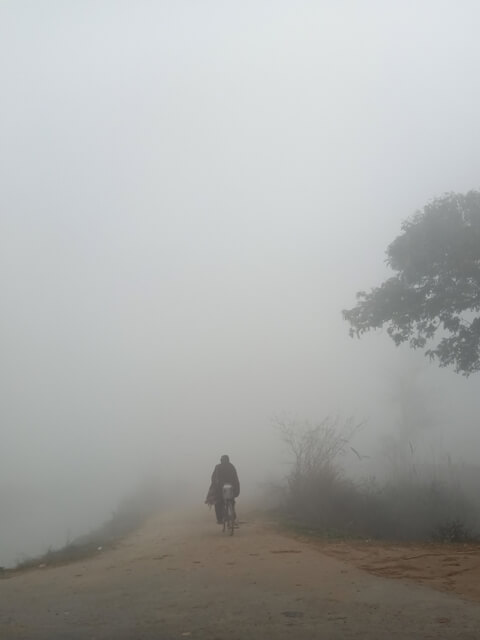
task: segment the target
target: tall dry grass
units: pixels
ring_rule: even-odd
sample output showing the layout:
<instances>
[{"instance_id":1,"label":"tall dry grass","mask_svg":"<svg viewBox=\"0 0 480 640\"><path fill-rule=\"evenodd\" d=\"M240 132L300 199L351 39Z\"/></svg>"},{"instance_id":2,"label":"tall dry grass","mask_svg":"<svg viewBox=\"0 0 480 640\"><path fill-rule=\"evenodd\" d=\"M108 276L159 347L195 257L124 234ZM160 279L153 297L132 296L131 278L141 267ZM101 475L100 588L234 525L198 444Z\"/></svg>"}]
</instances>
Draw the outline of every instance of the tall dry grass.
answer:
<instances>
[{"instance_id":1,"label":"tall dry grass","mask_svg":"<svg viewBox=\"0 0 480 640\"><path fill-rule=\"evenodd\" d=\"M452 473L452 463L447 469L437 465L434 469L417 464L417 472L413 473L408 465L402 475L397 467L391 476L380 482L372 476L362 481L355 481L346 474L343 461L351 451L360 456L350 443L361 427L351 419L343 422L327 418L317 424L279 421L278 428L291 458L291 469L286 479L281 510L292 523L315 530L329 536L357 536L368 538L398 540L435 540L459 542L475 540L479 534L480 506L468 496L456 474Z\"/></svg>"}]
</instances>

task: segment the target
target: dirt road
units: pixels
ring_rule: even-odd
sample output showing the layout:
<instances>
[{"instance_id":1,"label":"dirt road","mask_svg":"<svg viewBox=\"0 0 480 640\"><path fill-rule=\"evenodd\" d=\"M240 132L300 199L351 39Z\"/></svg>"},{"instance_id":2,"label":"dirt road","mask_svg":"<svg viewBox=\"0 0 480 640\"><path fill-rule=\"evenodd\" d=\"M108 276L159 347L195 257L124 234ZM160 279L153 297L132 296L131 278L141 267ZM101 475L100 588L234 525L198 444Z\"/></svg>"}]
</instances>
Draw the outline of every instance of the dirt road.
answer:
<instances>
[{"instance_id":1,"label":"dirt road","mask_svg":"<svg viewBox=\"0 0 480 640\"><path fill-rule=\"evenodd\" d=\"M209 513L192 512L155 517L141 530L111 550L86 561L56 568L44 568L0 580L0 638L32 640L169 640L187 638L194 640L318 639L443 639L478 640L480 636L480 605L411 582L374 576L340 560L326 555L310 544L287 537L254 520L244 522L233 538L223 536Z\"/></svg>"}]
</instances>

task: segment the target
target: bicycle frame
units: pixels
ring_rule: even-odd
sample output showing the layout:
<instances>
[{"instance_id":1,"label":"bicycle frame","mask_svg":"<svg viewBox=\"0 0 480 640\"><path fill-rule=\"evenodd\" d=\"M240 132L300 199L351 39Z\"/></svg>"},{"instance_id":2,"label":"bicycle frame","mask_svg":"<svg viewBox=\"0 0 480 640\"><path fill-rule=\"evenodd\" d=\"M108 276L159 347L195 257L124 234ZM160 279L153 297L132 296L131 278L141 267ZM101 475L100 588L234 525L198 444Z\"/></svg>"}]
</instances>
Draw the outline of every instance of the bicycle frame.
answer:
<instances>
[{"instance_id":1,"label":"bicycle frame","mask_svg":"<svg viewBox=\"0 0 480 640\"><path fill-rule=\"evenodd\" d=\"M223 532L229 531L227 532L231 535L233 535L235 526L236 515L235 510L235 500L232 498L227 498L223 500Z\"/></svg>"},{"instance_id":2,"label":"bicycle frame","mask_svg":"<svg viewBox=\"0 0 480 640\"><path fill-rule=\"evenodd\" d=\"M223 515L223 532L228 531L232 535L233 535L236 516L235 511L235 503L233 487L231 484L224 484L222 488L222 493L223 507L222 511Z\"/></svg>"}]
</instances>

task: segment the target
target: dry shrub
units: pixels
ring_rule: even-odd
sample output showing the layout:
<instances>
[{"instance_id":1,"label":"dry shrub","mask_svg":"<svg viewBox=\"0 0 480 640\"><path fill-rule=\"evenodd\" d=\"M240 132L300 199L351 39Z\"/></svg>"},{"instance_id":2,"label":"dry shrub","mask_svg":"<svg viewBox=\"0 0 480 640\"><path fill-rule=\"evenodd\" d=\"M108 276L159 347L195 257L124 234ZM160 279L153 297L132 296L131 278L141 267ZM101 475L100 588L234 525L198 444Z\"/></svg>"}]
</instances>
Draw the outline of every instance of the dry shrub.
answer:
<instances>
[{"instance_id":1,"label":"dry shrub","mask_svg":"<svg viewBox=\"0 0 480 640\"><path fill-rule=\"evenodd\" d=\"M426 478L398 475L380 486L373 478L366 482L355 482L346 476L340 460L351 448L350 442L361 426L350 419L342 423L338 420L326 419L316 424L279 421L280 434L292 457L292 468L287 478L284 506L284 512L298 524L313 528L324 534L346 535L382 539L409 540L438 540L454 542L461 542L474 539L477 528L477 509L467 498L458 484L438 477Z\"/></svg>"},{"instance_id":2,"label":"dry shrub","mask_svg":"<svg viewBox=\"0 0 480 640\"><path fill-rule=\"evenodd\" d=\"M346 531L350 529L360 506L355 484L344 475L339 459L346 454L350 441L362 425L356 423L351 419L341 422L337 419L326 418L322 421L313 425L307 421L300 423L290 420L277 421L281 436L293 458L292 469L287 479L286 501L285 506L290 516L325 531L334 532Z\"/></svg>"}]
</instances>

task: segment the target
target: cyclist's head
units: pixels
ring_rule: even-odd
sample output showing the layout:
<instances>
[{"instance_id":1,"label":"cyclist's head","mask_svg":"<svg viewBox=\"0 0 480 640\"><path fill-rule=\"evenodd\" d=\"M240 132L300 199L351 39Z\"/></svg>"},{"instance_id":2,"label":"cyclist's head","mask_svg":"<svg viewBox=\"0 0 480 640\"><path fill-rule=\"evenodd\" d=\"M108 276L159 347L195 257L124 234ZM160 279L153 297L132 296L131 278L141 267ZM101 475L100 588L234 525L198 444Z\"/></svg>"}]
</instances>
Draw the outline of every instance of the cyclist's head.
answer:
<instances>
[{"instance_id":1,"label":"cyclist's head","mask_svg":"<svg viewBox=\"0 0 480 640\"><path fill-rule=\"evenodd\" d=\"M229 456L227 455L222 455L220 461L223 464L225 464L229 462Z\"/></svg>"}]
</instances>

